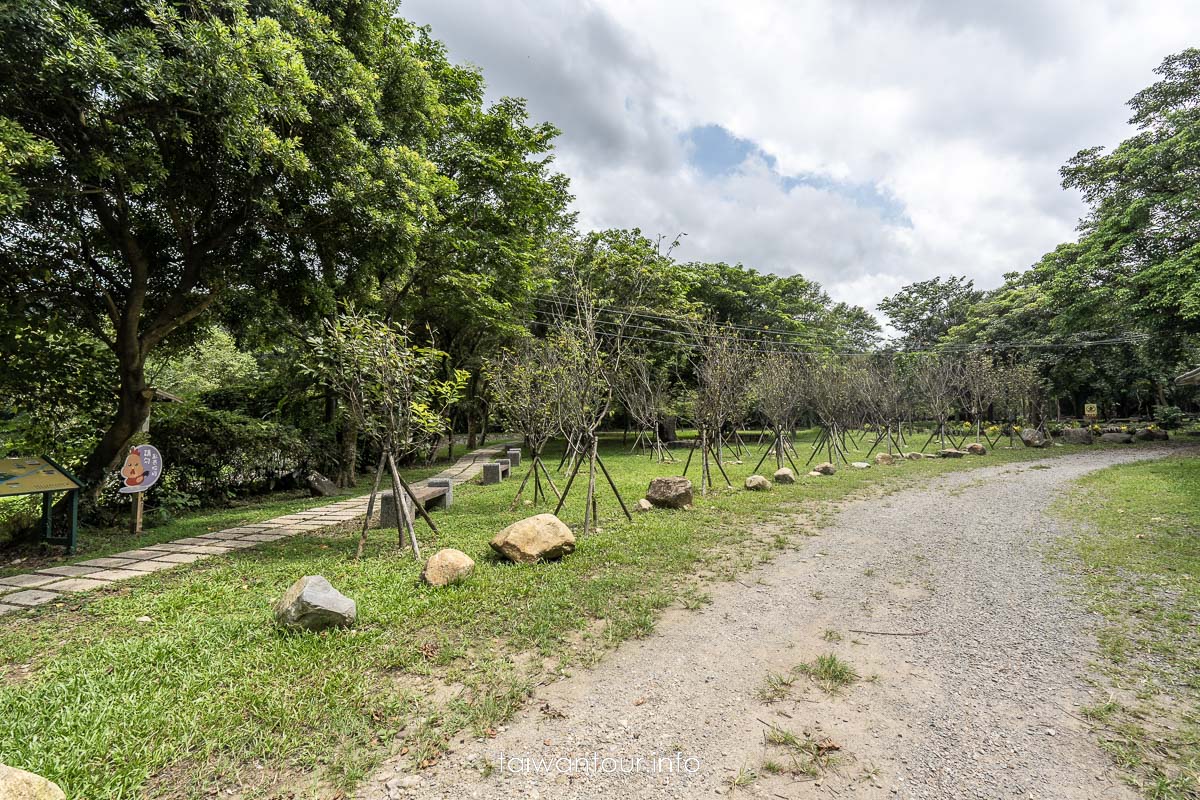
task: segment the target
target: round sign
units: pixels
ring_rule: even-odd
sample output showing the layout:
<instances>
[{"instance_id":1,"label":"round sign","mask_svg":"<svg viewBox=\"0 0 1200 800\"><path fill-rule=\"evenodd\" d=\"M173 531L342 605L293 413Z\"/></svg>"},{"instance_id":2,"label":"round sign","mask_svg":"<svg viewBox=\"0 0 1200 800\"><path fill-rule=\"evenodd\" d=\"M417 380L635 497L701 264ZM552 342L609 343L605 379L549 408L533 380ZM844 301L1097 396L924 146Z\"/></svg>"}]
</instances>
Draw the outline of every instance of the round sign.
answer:
<instances>
[{"instance_id":1,"label":"round sign","mask_svg":"<svg viewBox=\"0 0 1200 800\"><path fill-rule=\"evenodd\" d=\"M119 492L127 494L143 492L152 487L160 477L162 469L162 459L158 450L153 445L139 445L131 448L120 471L122 482Z\"/></svg>"}]
</instances>

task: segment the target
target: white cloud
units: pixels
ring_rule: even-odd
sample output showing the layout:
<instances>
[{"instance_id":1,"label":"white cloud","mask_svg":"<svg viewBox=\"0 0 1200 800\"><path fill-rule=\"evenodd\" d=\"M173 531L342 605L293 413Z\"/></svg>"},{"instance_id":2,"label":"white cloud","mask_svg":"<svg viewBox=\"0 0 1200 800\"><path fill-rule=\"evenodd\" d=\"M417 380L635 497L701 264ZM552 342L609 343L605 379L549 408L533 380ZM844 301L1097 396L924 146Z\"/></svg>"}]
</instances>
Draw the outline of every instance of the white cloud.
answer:
<instances>
[{"instance_id":1,"label":"white cloud","mask_svg":"<svg viewBox=\"0 0 1200 800\"><path fill-rule=\"evenodd\" d=\"M689 260L725 260L785 274L800 272L824 284L835 298L869 306L903 284L940 274L968 274L985 288L998 284L1004 272L1024 268L1072 234L1082 209L1076 197L1060 188L1056 169L1080 148L1115 144L1128 133L1126 99L1153 80L1152 69L1166 55L1193 44L1200 32L1200 8L1183 0L1074 0L997 3L984 0L945 0L892 4L855 0L646 2L642 0L409 0L401 10L447 43L453 58L482 66L492 95L524 95L534 116L560 126L559 165L571 177L582 224L594 227L640 227L649 234L689 233L679 257ZM716 124L757 147L737 169L708 175L684 139L690 129ZM901 214L889 213L862 186L900 205Z\"/></svg>"}]
</instances>

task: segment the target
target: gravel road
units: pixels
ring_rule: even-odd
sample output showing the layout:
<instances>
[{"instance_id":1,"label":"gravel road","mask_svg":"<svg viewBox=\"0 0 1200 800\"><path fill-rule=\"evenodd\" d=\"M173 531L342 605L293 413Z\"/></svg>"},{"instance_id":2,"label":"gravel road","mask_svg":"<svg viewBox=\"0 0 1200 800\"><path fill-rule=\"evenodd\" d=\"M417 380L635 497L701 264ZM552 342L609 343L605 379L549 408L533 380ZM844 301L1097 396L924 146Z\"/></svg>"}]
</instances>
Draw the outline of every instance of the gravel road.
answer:
<instances>
[{"instance_id":1,"label":"gravel road","mask_svg":"<svg viewBox=\"0 0 1200 800\"><path fill-rule=\"evenodd\" d=\"M1093 648L1089 616L1067 598L1065 580L1038 549L1059 533L1043 509L1058 491L1091 469L1169 452L1140 446L1137 450L1100 450L1039 462L968 470L947 475L924 487L846 504L830 524L765 566L713 591L713 602L699 611L669 611L650 638L621 646L597 666L545 687L494 739L459 744L437 766L413 775L390 763L360 787L359 798L698 798L714 796L804 798L1043 798L1053 800L1136 798L1095 743L1078 709L1106 699L1084 679ZM781 701L759 699L767 676L834 652L865 678L832 696L801 676ZM837 744L836 764L814 776L766 773L765 760L791 765L787 751L764 740L769 725Z\"/></svg>"}]
</instances>

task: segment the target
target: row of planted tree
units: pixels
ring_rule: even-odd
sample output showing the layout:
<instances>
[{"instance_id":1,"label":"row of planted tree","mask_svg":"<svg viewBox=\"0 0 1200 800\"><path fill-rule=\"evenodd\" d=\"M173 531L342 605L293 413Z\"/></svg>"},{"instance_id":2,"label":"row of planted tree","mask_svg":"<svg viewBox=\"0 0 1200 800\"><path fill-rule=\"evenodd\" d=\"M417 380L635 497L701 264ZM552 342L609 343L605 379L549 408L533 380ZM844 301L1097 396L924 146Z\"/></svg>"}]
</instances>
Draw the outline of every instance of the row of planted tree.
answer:
<instances>
[{"instance_id":1,"label":"row of planted tree","mask_svg":"<svg viewBox=\"0 0 1200 800\"><path fill-rule=\"evenodd\" d=\"M685 476L696 461L702 495L722 481L731 487L724 463L745 456L748 446L741 432L752 426L763 430L755 443L763 448L755 470L772 456L778 469L788 463L798 470L794 436L800 426L819 428L808 462L823 453L831 463L849 462L851 450L898 452L959 443L970 435L993 443L1004 434L1012 437L1022 424L1041 427L1043 394L1037 372L1027 363L976 351L918 352L808 350L716 323L693 321L676 341L640 337L635 312L602 306L580 281L524 338L490 358L486 367L493 410L510 432L522 436L531 464L511 504L514 509L528 490L535 504L555 496L557 515L574 487L585 486L583 530L596 526L598 489L609 486L626 517L631 515L599 450L599 433L621 409L637 430L633 447L662 462L677 461L662 433L668 418L679 415L697 431L681 467ZM438 380L440 353L411 344L406 329L349 309L313 341L309 369L337 389L343 407L382 454L373 477L376 490L386 469L402 485L393 457L427 449L449 433L449 410L461 395L463 375ZM558 437L566 443L556 471L543 461L548 444ZM561 490L551 473L563 470Z\"/></svg>"}]
</instances>

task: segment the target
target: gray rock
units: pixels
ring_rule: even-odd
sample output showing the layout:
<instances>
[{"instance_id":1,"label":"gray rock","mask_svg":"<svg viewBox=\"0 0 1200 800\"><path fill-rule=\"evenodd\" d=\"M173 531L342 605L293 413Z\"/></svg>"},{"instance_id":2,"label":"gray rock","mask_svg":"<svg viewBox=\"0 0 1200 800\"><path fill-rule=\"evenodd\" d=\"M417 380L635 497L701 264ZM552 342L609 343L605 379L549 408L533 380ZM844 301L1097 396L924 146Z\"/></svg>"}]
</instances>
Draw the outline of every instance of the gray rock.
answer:
<instances>
[{"instance_id":1,"label":"gray rock","mask_svg":"<svg viewBox=\"0 0 1200 800\"><path fill-rule=\"evenodd\" d=\"M335 483L320 473L315 471L310 473L306 476L306 483L313 497L322 496L326 497L336 495L338 492Z\"/></svg>"},{"instance_id":2,"label":"gray rock","mask_svg":"<svg viewBox=\"0 0 1200 800\"><path fill-rule=\"evenodd\" d=\"M1048 443L1039 430L1035 428L1027 428L1020 431L1019 435L1022 442L1026 447L1040 448L1047 446Z\"/></svg>"},{"instance_id":3,"label":"gray rock","mask_svg":"<svg viewBox=\"0 0 1200 800\"><path fill-rule=\"evenodd\" d=\"M938 451L938 456L942 458L963 458L967 453L967 451L953 448L948 448Z\"/></svg>"},{"instance_id":4,"label":"gray rock","mask_svg":"<svg viewBox=\"0 0 1200 800\"><path fill-rule=\"evenodd\" d=\"M861 461L856 461L851 463L851 467L858 469L870 469L872 465L870 463Z\"/></svg>"},{"instance_id":5,"label":"gray rock","mask_svg":"<svg viewBox=\"0 0 1200 800\"><path fill-rule=\"evenodd\" d=\"M754 491L769 491L772 487L771 482L765 477L758 475L752 475L746 478L744 485L747 490Z\"/></svg>"},{"instance_id":6,"label":"gray rock","mask_svg":"<svg viewBox=\"0 0 1200 800\"><path fill-rule=\"evenodd\" d=\"M897 458L891 454L884 452L882 452L875 455L874 461L876 465L893 465Z\"/></svg>"},{"instance_id":7,"label":"gray rock","mask_svg":"<svg viewBox=\"0 0 1200 800\"><path fill-rule=\"evenodd\" d=\"M909 460L921 460L925 458L925 454L920 452L910 452L906 454L903 457Z\"/></svg>"},{"instance_id":8,"label":"gray rock","mask_svg":"<svg viewBox=\"0 0 1200 800\"><path fill-rule=\"evenodd\" d=\"M285 628L317 631L333 627L345 627L353 624L356 618L356 603L339 592L321 575L302 577L290 587L275 607L275 618L277 623Z\"/></svg>"},{"instance_id":9,"label":"gray rock","mask_svg":"<svg viewBox=\"0 0 1200 800\"><path fill-rule=\"evenodd\" d=\"M689 479L682 477L658 477L651 481L645 498L654 506L664 508L680 509L693 502L693 485Z\"/></svg>"},{"instance_id":10,"label":"gray rock","mask_svg":"<svg viewBox=\"0 0 1200 800\"><path fill-rule=\"evenodd\" d=\"M792 470L787 467L782 467L774 472L773 478L776 483L783 484L791 484L795 483L795 476Z\"/></svg>"},{"instance_id":11,"label":"gray rock","mask_svg":"<svg viewBox=\"0 0 1200 800\"><path fill-rule=\"evenodd\" d=\"M65 793L58 785L36 774L15 768L0 764L0 800L65 800Z\"/></svg>"},{"instance_id":12,"label":"gray rock","mask_svg":"<svg viewBox=\"0 0 1200 800\"><path fill-rule=\"evenodd\" d=\"M1156 428L1145 428L1137 431L1133 436L1140 441L1164 441L1169 439L1169 434L1164 430Z\"/></svg>"},{"instance_id":13,"label":"gray rock","mask_svg":"<svg viewBox=\"0 0 1200 800\"><path fill-rule=\"evenodd\" d=\"M640 498L636 505L635 510L639 512L649 512L654 508L653 504L646 498Z\"/></svg>"},{"instance_id":14,"label":"gray rock","mask_svg":"<svg viewBox=\"0 0 1200 800\"><path fill-rule=\"evenodd\" d=\"M1102 443L1132 444L1134 441L1133 437L1126 433L1104 433L1099 437L1099 441Z\"/></svg>"},{"instance_id":15,"label":"gray rock","mask_svg":"<svg viewBox=\"0 0 1200 800\"><path fill-rule=\"evenodd\" d=\"M982 443L974 442L968 445L965 449L968 454L975 455L986 455L988 451L986 447Z\"/></svg>"},{"instance_id":16,"label":"gray rock","mask_svg":"<svg viewBox=\"0 0 1200 800\"><path fill-rule=\"evenodd\" d=\"M1082 445L1090 445L1094 443L1094 438L1090 429L1086 428L1065 428L1060 433L1060 437L1063 443L1067 444Z\"/></svg>"},{"instance_id":17,"label":"gray rock","mask_svg":"<svg viewBox=\"0 0 1200 800\"><path fill-rule=\"evenodd\" d=\"M826 476L835 474L836 470L835 465L829 462L824 462L814 467L813 471Z\"/></svg>"}]
</instances>

